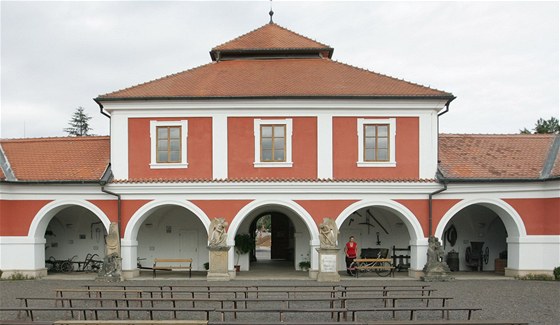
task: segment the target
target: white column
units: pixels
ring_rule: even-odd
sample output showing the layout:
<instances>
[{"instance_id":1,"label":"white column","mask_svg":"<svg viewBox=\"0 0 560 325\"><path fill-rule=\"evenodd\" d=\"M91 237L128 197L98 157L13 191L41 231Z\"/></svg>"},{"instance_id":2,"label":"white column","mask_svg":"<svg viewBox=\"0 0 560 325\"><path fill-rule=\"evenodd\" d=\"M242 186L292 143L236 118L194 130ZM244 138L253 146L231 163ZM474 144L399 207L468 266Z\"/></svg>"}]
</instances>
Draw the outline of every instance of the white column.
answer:
<instances>
[{"instance_id":1,"label":"white column","mask_svg":"<svg viewBox=\"0 0 560 325\"><path fill-rule=\"evenodd\" d=\"M128 119L126 116L114 113L111 117L111 137L110 141L111 143L111 168L115 179L128 179Z\"/></svg>"},{"instance_id":2,"label":"white column","mask_svg":"<svg viewBox=\"0 0 560 325\"><path fill-rule=\"evenodd\" d=\"M228 176L228 124L227 126L228 119L226 115L214 115L212 118L212 155L213 177L215 179L226 179Z\"/></svg>"},{"instance_id":3,"label":"white column","mask_svg":"<svg viewBox=\"0 0 560 325\"><path fill-rule=\"evenodd\" d=\"M409 275L413 277L418 277L422 271L427 261L428 238L422 238L415 241L410 240L411 253Z\"/></svg>"},{"instance_id":4,"label":"white column","mask_svg":"<svg viewBox=\"0 0 560 325\"><path fill-rule=\"evenodd\" d=\"M333 177L333 143L332 120L332 115L328 114L321 114L317 116L317 145L318 159L317 164L318 178L329 179Z\"/></svg>"},{"instance_id":5,"label":"white column","mask_svg":"<svg viewBox=\"0 0 560 325\"><path fill-rule=\"evenodd\" d=\"M121 239L121 250L122 264L123 278L131 278L139 275L139 271L137 268L137 255L138 241L134 240L125 240ZM150 263L152 261L145 261L146 263Z\"/></svg>"}]
</instances>

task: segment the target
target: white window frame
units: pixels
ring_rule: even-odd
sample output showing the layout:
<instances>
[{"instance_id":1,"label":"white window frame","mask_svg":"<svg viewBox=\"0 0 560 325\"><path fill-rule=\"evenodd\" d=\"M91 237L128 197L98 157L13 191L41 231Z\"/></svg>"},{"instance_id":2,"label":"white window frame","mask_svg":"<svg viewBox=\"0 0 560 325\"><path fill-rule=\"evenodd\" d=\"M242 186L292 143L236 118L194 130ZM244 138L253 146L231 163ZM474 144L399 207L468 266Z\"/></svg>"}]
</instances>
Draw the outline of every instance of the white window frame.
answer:
<instances>
[{"instance_id":1,"label":"white window frame","mask_svg":"<svg viewBox=\"0 0 560 325\"><path fill-rule=\"evenodd\" d=\"M358 151L358 156L357 167L396 167L396 163L395 150L396 145L395 141L396 135L396 118L380 119L369 119L359 118L357 121ZM389 125L389 161L364 161L364 125L368 125L370 124L385 124Z\"/></svg>"},{"instance_id":2,"label":"white window frame","mask_svg":"<svg viewBox=\"0 0 560 325\"><path fill-rule=\"evenodd\" d=\"M292 119L273 120L265 119L254 119L254 146L255 150L254 157L254 167L261 168L268 168L291 167L293 166L292 157ZM286 152L285 161L281 162L261 162L261 125L273 125L284 125L286 133L285 135L286 139L286 143L285 148Z\"/></svg>"},{"instance_id":3,"label":"white window frame","mask_svg":"<svg viewBox=\"0 0 560 325\"><path fill-rule=\"evenodd\" d=\"M152 120L150 123L151 153L150 169L167 169L188 168L187 155L188 122L187 120L173 121L156 121ZM157 163L157 127L172 127L174 126L181 126L181 162L177 163Z\"/></svg>"}]
</instances>

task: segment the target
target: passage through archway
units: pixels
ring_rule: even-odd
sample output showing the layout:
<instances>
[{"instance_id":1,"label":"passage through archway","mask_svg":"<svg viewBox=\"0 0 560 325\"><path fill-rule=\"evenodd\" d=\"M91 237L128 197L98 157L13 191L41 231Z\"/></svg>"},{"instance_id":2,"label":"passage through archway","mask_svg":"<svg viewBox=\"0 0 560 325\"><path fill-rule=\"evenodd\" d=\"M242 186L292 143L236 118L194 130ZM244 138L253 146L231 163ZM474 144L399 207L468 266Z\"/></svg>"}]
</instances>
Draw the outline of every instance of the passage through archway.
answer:
<instances>
[{"instance_id":1,"label":"passage through archway","mask_svg":"<svg viewBox=\"0 0 560 325\"><path fill-rule=\"evenodd\" d=\"M498 214L489 207L479 204L474 204L463 208L452 216L452 217L445 225L442 235L442 244L447 256L447 261L452 271L471 271L475 272L492 271L503 275L507 264L507 242L508 232L504 223Z\"/></svg>"}]
</instances>

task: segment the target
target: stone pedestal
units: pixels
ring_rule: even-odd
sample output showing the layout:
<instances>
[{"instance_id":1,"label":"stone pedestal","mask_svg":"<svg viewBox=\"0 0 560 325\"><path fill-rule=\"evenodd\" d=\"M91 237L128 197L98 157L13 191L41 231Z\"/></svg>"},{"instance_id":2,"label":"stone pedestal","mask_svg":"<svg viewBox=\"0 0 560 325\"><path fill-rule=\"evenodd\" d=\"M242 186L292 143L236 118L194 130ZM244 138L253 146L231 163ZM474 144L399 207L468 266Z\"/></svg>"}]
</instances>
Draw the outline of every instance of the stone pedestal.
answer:
<instances>
[{"instance_id":1,"label":"stone pedestal","mask_svg":"<svg viewBox=\"0 0 560 325\"><path fill-rule=\"evenodd\" d=\"M340 249L336 248L319 248L317 250L319 254L319 271L317 275L317 282L340 282L340 276L337 270L337 255Z\"/></svg>"},{"instance_id":2,"label":"stone pedestal","mask_svg":"<svg viewBox=\"0 0 560 325\"><path fill-rule=\"evenodd\" d=\"M96 279L96 281L109 282L118 282L124 280L122 273L122 258L118 257L119 256L115 254L104 257L104 261L103 265L100 270Z\"/></svg>"},{"instance_id":3,"label":"stone pedestal","mask_svg":"<svg viewBox=\"0 0 560 325\"><path fill-rule=\"evenodd\" d=\"M209 251L209 270L207 276L207 281L230 281L230 276L228 270L228 252L230 247L226 246L224 247L208 247Z\"/></svg>"}]
</instances>

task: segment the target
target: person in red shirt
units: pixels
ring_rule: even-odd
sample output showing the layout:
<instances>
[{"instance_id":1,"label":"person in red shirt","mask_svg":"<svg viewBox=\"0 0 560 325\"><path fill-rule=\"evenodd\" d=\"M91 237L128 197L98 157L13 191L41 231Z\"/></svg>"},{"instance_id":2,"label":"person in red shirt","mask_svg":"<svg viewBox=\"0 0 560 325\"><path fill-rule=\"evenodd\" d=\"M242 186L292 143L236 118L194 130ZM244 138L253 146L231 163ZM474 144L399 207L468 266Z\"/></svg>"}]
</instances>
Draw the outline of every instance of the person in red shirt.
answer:
<instances>
[{"instance_id":1,"label":"person in red shirt","mask_svg":"<svg viewBox=\"0 0 560 325\"><path fill-rule=\"evenodd\" d=\"M350 271L350 266L353 261L357 256L357 249L358 245L357 244L354 240L354 236L350 236L349 240L346 244L344 248L344 250L346 257L346 262L348 276L353 274Z\"/></svg>"}]
</instances>

